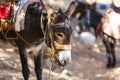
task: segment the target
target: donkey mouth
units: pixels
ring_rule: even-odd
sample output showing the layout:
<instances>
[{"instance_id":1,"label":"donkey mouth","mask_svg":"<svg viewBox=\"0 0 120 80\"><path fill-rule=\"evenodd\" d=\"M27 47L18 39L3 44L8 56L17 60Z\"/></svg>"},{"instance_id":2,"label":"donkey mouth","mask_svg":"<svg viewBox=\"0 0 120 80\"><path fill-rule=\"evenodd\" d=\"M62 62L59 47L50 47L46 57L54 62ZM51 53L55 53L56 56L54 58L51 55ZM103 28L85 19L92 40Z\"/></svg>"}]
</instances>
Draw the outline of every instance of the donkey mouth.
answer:
<instances>
[{"instance_id":1,"label":"donkey mouth","mask_svg":"<svg viewBox=\"0 0 120 80\"><path fill-rule=\"evenodd\" d=\"M59 52L58 62L59 66L66 66L70 61L71 63L71 50L66 50L68 51L63 51Z\"/></svg>"}]
</instances>

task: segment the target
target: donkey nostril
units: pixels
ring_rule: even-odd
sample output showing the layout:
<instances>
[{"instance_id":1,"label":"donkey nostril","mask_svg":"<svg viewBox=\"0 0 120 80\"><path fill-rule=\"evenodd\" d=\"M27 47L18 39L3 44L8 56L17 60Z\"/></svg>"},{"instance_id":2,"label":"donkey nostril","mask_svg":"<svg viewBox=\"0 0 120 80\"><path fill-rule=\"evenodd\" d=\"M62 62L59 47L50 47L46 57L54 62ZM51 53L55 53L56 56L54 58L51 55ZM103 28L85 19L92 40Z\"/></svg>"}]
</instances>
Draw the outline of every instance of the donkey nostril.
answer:
<instances>
[{"instance_id":1,"label":"donkey nostril","mask_svg":"<svg viewBox=\"0 0 120 80\"><path fill-rule=\"evenodd\" d=\"M65 64L69 63L69 60L65 60L64 63Z\"/></svg>"},{"instance_id":2,"label":"donkey nostril","mask_svg":"<svg viewBox=\"0 0 120 80\"><path fill-rule=\"evenodd\" d=\"M65 60L64 63L65 64L68 62Z\"/></svg>"}]
</instances>

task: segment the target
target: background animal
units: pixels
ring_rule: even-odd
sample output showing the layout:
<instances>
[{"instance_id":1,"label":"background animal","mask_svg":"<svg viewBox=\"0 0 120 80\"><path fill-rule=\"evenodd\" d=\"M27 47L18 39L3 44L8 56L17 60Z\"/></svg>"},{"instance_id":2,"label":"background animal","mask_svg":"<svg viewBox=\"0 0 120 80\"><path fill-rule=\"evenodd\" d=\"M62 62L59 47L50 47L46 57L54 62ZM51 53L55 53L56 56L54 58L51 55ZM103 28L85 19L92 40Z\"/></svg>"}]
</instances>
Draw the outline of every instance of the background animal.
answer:
<instances>
[{"instance_id":1,"label":"background animal","mask_svg":"<svg viewBox=\"0 0 120 80\"><path fill-rule=\"evenodd\" d=\"M107 11L104 17L102 18L97 30L98 34L102 37L103 42L106 49L107 62L106 67L108 68L112 68L116 66L116 59L115 50L116 40L119 40L120 38L120 31L119 33L120 27L119 29L120 25L120 19L119 21L120 17L120 8L119 10L120 5L118 8L114 3L112 3L111 8L107 10Z\"/></svg>"},{"instance_id":2,"label":"background animal","mask_svg":"<svg viewBox=\"0 0 120 80\"><path fill-rule=\"evenodd\" d=\"M80 28L80 32L78 33L82 33L81 32L86 30L90 31L90 28L93 28L96 38L97 36L96 31L97 27L101 20L102 16L103 15L96 11L95 5L97 4L94 3L91 5L87 3L79 1L76 1L77 6L72 16L77 18L78 22L79 20L78 24Z\"/></svg>"}]
</instances>

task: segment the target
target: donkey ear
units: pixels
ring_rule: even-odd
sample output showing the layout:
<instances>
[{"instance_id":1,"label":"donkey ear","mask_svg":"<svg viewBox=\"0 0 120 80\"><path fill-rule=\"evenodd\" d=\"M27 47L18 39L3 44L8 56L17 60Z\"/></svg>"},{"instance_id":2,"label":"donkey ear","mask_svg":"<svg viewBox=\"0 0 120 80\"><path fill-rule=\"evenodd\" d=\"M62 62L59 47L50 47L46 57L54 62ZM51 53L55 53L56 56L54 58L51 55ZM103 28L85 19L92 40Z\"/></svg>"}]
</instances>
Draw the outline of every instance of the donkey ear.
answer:
<instances>
[{"instance_id":1,"label":"donkey ear","mask_svg":"<svg viewBox=\"0 0 120 80\"><path fill-rule=\"evenodd\" d=\"M78 4L74 1L72 2L71 3L69 6L67 11L66 12L69 19L75 10L77 5Z\"/></svg>"},{"instance_id":2,"label":"donkey ear","mask_svg":"<svg viewBox=\"0 0 120 80\"><path fill-rule=\"evenodd\" d=\"M46 4L44 0L40 0L41 3L43 7L46 11L49 16L50 16L54 13L56 12L50 7L50 6Z\"/></svg>"}]
</instances>

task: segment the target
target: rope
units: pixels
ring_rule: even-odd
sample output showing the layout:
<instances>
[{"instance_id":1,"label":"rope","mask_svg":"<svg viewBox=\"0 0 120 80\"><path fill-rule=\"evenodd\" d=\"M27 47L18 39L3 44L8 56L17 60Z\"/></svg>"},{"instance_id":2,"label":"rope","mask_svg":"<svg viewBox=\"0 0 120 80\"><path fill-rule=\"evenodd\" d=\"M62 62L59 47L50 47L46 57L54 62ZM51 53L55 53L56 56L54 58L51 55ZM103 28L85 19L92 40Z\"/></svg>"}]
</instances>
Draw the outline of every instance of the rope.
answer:
<instances>
[{"instance_id":1,"label":"rope","mask_svg":"<svg viewBox=\"0 0 120 80\"><path fill-rule=\"evenodd\" d=\"M31 44L24 39L18 32L16 32L17 34L20 38L21 40L22 38L23 42L30 46L33 46L33 44Z\"/></svg>"},{"instance_id":2,"label":"rope","mask_svg":"<svg viewBox=\"0 0 120 80\"><path fill-rule=\"evenodd\" d=\"M47 33L47 27L49 31L50 29L49 37L50 35L51 45L51 51L49 49L50 52L49 53L51 52L52 53L52 58L54 58L54 54L55 50L54 51L55 47L54 46L53 33L52 29L50 28L51 20L49 16L48 19L48 20L45 31L44 30L44 26L42 21L43 17L43 14L41 14L41 21L40 19L41 23L40 21L41 25L42 31L44 35L44 41ZM49 48L48 46L47 49Z\"/></svg>"},{"instance_id":3,"label":"rope","mask_svg":"<svg viewBox=\"0 0 120 80\"><path fill-rule=\"evenodd\" d=\"M41 24L41 28L44 35L44 42L45 40L45 39L47 32L46 33L48 27L49 29L48 30L50 30L50 26L51 21L49 17L45 31L44 30L44 26L42 21L43 19L43 14L41 14L40 22ZM50 61L49 72L49 80L51 80L51 73L52 69L51 71L52 66L50 65L52 65ZM44 44L44 48L46 48L49 54L51 51L51 49L49 47L48 48L46 44ZM51 61L52 61L52 60L51 59Z\"/></svg>"},{"instance_id":4,"label":"rope","mask_svg":"<svg viewBox=\"0 0 120 80\"><path fill-rule=\"evenodd\" d=\"M49 73L49 80L51 80L51 74L52 68L51 70L52 66L50 65L52 65L50 61Z\"/></svg>"}]
</instances>

